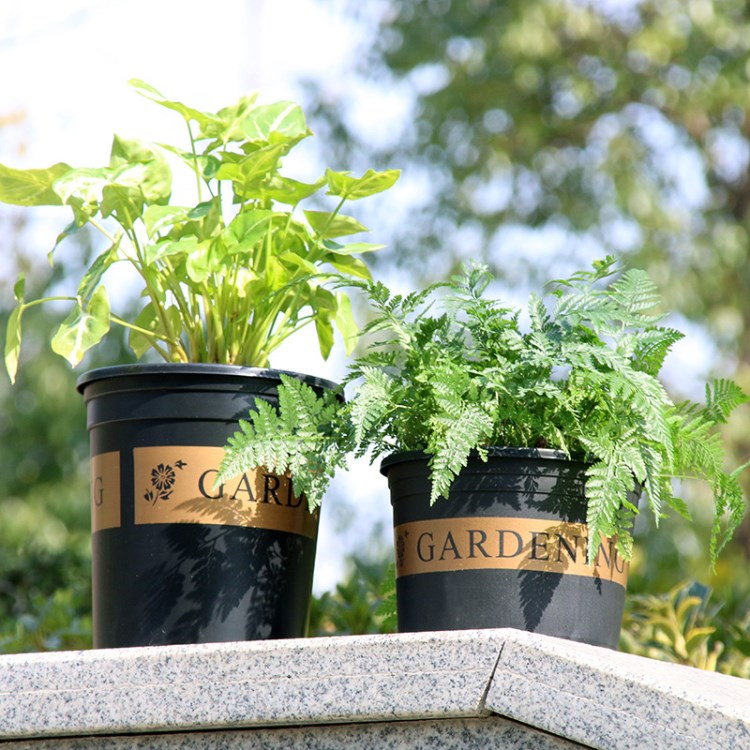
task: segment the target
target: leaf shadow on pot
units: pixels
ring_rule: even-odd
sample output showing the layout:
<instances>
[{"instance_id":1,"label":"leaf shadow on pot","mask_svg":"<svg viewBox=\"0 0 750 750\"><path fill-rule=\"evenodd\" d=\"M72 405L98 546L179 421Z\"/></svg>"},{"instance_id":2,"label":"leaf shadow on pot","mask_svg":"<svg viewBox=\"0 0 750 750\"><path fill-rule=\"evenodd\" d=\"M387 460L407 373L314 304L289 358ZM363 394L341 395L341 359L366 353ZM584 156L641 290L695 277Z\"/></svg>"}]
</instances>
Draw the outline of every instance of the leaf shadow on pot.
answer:
<instances>
[{"instance_id":1,"label":"leaf shadow on pot","mask_svg":"<svg viewBox=\"0 0 750 750\"><path fill-rule=\"evenodd\" d=\"M524 505L550 520L550 526L538 536L534 536L526 545L525 564L535 569L519 570L520 586L520 601L526 628L531 631L537 630L556 592L578 557L586 555L585 538L571 533L571 524L584 524L586 519L585 482L585 468L577 463L554 462L554 470L548 473L538 468L530 470L523 483ZM601 595L601 580L597 577L592 578L592 583Z\"/></svg>"},{"instance_id":2,"label":"leaf shadow on pot","mask_svg":"<svg viewBox=\"0 0 750 750\"><path fill-rule=\"evenodd\" d=\"M525 630L536 631L571 565L586 555L585 536L581 536L577 525L585 523L586 509L584 494L585 478L585 465L576 462L531 460L506 456L499 460L491 458L487 464L477 457L473 458L455 481L448 503L441 509L437 503L428 512L441 517L492 517L516 521L523 529L526 522L534 523L524 531L514 532L510 530L503 532L510 540L510 549L499 549L497 554L518 560L519 600L509 607L519 607ZM591 584L600 587L601 583L597 578ZM544 531L540 531L539 520Z\"/></svg>"},{"instance_id":3,"label":"leaf shadow on pot","mask_svg":"<svg viewBox=\"0 0 750 750\"><path fill-rule=\"evenodd\" d=\"M159 524L158 549L153 550L157 561L145 574L145 611L139 613L139 636L142 642L157 644L211 642L299 636L303 634L306 622L315 552L315 541L299 535L277 530L236 525L240 520L232 509L223 509L213 500L193 499L181 504L205 516L205 522Z\"/></svg>"}]
</instances>

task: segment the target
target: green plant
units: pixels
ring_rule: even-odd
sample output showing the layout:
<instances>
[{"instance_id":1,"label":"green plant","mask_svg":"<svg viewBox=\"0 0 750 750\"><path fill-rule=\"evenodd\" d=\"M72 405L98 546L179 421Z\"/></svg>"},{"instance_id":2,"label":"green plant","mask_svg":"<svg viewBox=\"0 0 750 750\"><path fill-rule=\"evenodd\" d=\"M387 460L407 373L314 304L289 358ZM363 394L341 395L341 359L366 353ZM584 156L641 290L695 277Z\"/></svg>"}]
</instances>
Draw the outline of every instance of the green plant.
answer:
<instances>
[{"instance_id":1,"label":"green plant","mask_svg":"<svg viewBox=\"0 0 750 750\"><path fill-rule=\"evenodd\" d=\"M396 618L383 611L383 599L382 580L388 580L387 570L392 564L386 559L368 560L358 555L354 555L345 561L344 579L336 585L335 590L313 598L310 620L309 633L314 636L353 635L372 633L392 633L396 631Z\"/></svg>"},{"instance_id":2,"label":"green plant","mask_svg":"<svg viewBox=\"0 0 750 750\"><path fill-rule=\"evenodd\" d=\"M659 324L659 293L644 271L634 269L620 272L611 257L567 279L553 282L550 303L532 293L528 303L528 329L521 330L520 313L484 296L492 278L483 267L473 267L449 283L404 296L394 296L380 283L366 285L377 317L363 330L375 337L351 367L348 382L356 385L353 397L344 405L332 393L319 398L310 389L286 379L279 395L279 412L262 402L229 443L222 470L226 477L263 463L276 471L289 469L312 506L318 504L331 476L351 452L376 457L399 451L420 450L429 454L433 502L449 493L451 484L473 450L485 459L488 446L545 447L585 457L588 462L586 489L590 560L601 536L614 537L625 560L632 556L632 524L638 509L626 495L641 484L657 522L667 506L689 518L687 506L673 491L672 478L699 477L710 482L717 510L710 546L712 562L740 522L745 508L736 470L725 472L722 439L715 429L747 397L733 381L719 380L706 387L706 405L673 402L657 378L665 357L682 333Z\"/></svg>"},{"instance_id":3,"label":"green plant","mask_svg":"<svg viewBox=\"0 0 750 750\"><path fill-rule=\"evenodd\" d=\"M629 597L626 606L620 645L622 650L643 656L746 678L750 677L750 641L747 637L748 614L746 604L744 614L730 612L727 620L726 603L716 604L710 588L696 582L682 582L666 593L658 595L644 594Z\"/></svg>"},{"instance_id":4,"label":"green plant","mask_svg":"<svg viewBox=\"0 0 750 750\"><path fill-rule=\"evenodd\" d=\"M313 183L300 182L281 174L281 159L310 133L302 110L292 102L257 104L255 95L243 97L235 104L211 114L165 98L151 86L136 80L130 82L138 93L179 114L186 122L188 138L186 148L114 137L109 165L101 168L73 168L61 162L47 169L18 170L0 164L0 201L23 206L66 205L73 210L73 222L59 235L57 244L87 224L102 232L109 245L85 272L74 295L26 300L24 277L15 284L16 306L8 322L4 364L14 381L21 343L21 318L26 310L45 301L60 300L72 303L72 309L52 339L52 348L74 365L107 334L112 323L129 328L129 344L137 358L152 349L167 361L235 363L265 367L270 353L299 328L314 321L323 357L332 349L334 324L349 344L356 329L347 295L327 289L331 272L354 279L369 279L368 267L356 254L375 250L380 246L359 242L341 244L337 240L366 230L356 219L339 212L346 201L363 199L390 187L398 179L398 171L368 171L361 177L330 170ZM103 276L122 262L134 268L140 277L145 304L133 321L124 320L112 312ZM186 166L195 184L194 205L170 205L172 186L171 158ZM333 210L297 210L301 202L324 189L337 201Z\"/></svg>"},{"instance_id":5,"label":"green plant","mask_svg":"<svg viewBox=\"0 0 750 750\"><path fill-rule=\"evenodd\" d=\"M687 665L706 670L715 671L723 647L721 643L708 644L716 629L710 625L710 617L706 611L710 590L695 584L682 583L663 595L637 595L629 599L621 640L627 652Z\"/></svg>"}]
</instances>

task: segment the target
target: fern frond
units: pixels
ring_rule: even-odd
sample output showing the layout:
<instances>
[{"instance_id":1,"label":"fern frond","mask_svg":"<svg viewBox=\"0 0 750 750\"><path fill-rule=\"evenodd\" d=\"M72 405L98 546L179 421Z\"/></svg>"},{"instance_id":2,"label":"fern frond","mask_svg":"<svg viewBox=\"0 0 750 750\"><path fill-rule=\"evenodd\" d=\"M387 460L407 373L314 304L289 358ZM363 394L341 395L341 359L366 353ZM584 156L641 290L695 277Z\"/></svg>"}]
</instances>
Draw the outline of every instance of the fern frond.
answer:
<instances>
[{"instance_id":1,"label":"fern frond","mask_svg":"<svg viewBox=\"0 0 750 750\"><path fill-rule=\"evenodd\" d=\"M573 366L581 365L585 367L602 371L609 370L622 373L628 370L628 360L618 351L601 344L593 344L577 341L572 343L561 345L560 352L562 357Z\"/></svg>"},{"instance_id":2,"label":"fern frond","mask_svg":"<svg viewBox=\"0 0 750 750\"><path fill-rule=\"evenodd\" d=\"M668 422L670 426L670 441L674 448L670 470L675 476L687 477L698 476L710 479L718 476L723 472L724 452L720 436L712 431L713 424L706 418L704 410L698 410L689 404L676 407L668 416Z\"/></svg>"},{"instance_id":3,"label":"fern frond","mask_svg":"<svg viewBox=\"0 0 750 750\"><path fill-rule=\"evenodd\" d=\"M683 334L673 328L654 327L628 334L619 341L619 347L629 347L627 354L632 357L633 368L641 370L655 377L660 371L669 352L674 344L683 338Z\"/></svg>"},{"instance_id":4,"label":"fern frond","mask_svg":"<svg viewBox=\"0 0 750 750\"><path fill-rule=\"evenodd\" d=\"M532 331L543 332L549 327L551 319L546 307L542 299L537 295L531 292L527 306Z\"/></svg>"},{"instance_id":5,"label":"fern frond","mask_svg":"<svg viewBox=\"0 0 750 750\"><path fill-rule=\"evenodd\" d=\"M548 287L557 286L572 288L578 288L582 286L589 286L600 280L613 276L618 271L616 258L612 255L608 255L603 259L593 261L591 270L578 270L565 279L559 279L551 280L547 285Z\"/></svg>"},{"instance_id":6,"label":"fern frond","mask_svg":"<svg viewBox=\"0 0 750 750\"><path fill-rule=\"evenodd\" d=\"M651 312L661 304L661 297L656 286L645 271L638 269L630 269L624 273L620 279L611 285L611 298L618 304L618 309L614 316L626 325L645 326L653 325L663 317L661 314Z\"/></svg>"},{"instance_id":7,"label":"fern frond","mask_svg":"<svg viewBox=\"0 0 750 750\"><path fill-rule=\"evenodd\" d=\"M658 526L664 501L672 505L670 501L672 496L670 482L665 477L671 473L671 467L665 467L665 453L669 453L660 445L643 442L640 449L646 471L644 479L638 479L643 485L649 505L652 511L656 526Z\"/></svg>"},{"instance_id":8,"label":"fern frond","mask_svg":"<svg viewBox=\"0 0 750 750\"><path fill-rule=\"evenodd\" d=\"M588 537L588 557L590 564L594 559L601 539L611 537L628 531L617 527L618 514L627 498L627 494L633 490L633 478L627 467L620 463L612 454L594 463L587 469L586 494L588 504L587 515Z\"/></svg>"},{"instance_id":9,"label":"fern frond","mask_svg":"<svg viewBox=\"0 0 750 750\"><path fill-rule=\"evenodd\" d=\"M618 530L615 539L616 546L619 553L624 560L628 561L632 559L634 541L631 531L634 525L635 517L637 511L629 507L624 507L617 510L616 527Z\"/></svg>"},{"instance_id":10,"label":"fern frond","mask_svg":"<svg viewBox=\"0 0 750 750\"><path fill-rule=\"evenodd\" d=\"M240 430L228 439L223 460L220 466L217 484L230 478L241 474L260 466L266 466L269 470L279 473L285 473L288 469L290 455L296 451L297 437L287 434L284 422L276 410L267 402L256 398L256 411L250 413L249 420L241 420L239 424Z\"/></svg>"},{"instance_id":11,"label":"fern frond","mask_svg":"<svg viewBox=\"0 0 750 750\"><path fill-rule=\"evenodd\" d=\"M583 289L578 291L565 294L559 297L554 311L554 318L560 322L575 326L587 322L596 327L605 326L612 317L612 310L610 302L607 297L592 289Z\"/></svg>"},{"instance_id":12,"label":"fern frond","mask_svg":"<svg viewBox=\"0 0 750 750\"><path fill-rule=\"evenodd\" d=\"M717 379L706 385L706 415L715 423L724 423L735 409L742 404L747 402L749 398L739 386L732 381L725 379Z\"/></svg>"},{"instance_id":13,"label":"fern frond","mask_svg":"<svg viewBox=\"0 0 750 750\"><path fill-rule=\"evenodd\" d=\"M463 397L470 385L470 376L468 372L449 362L437 363L431 368L429 379L418 376L419 382L425 382L432 392L438 408L449 412L461 407Z\"/></svg>"},{"instance_id":14,"label":"fern frond","mask_svg":"<svg viewBox=\"0 0 750 750\"><path fill-rule=\"evenodd\" d=\"M278 390L279 410L281 418L289 432L295 432L300 435L312 434L317 431L320 416L325 404L324 400L316 394L312 387L298 379L281 373L282 386Z\"/></svg>"},{"instance_id":15,"label":"fern frond","mask_svg":"<svg viewBox=\"0 0 750 750\"><path fill-rule=\"evenodd\" d=\"M476 404L462 404L455 411L434 416L430 422L433 430L427 451L431 454L430 463L432 482L430 501L431 505L440 497L448 497L451 484L460 470L466 466L468 458L472 451L480 449L492 434L494 422L490 414Z\"/></svg>"},{"instance_id":16,"label":"fern frond","mask_svg":"<svg viewBox=\"0 0 750 750\"><path fill-rule=\"evenodd\" d=\"M387 374L381 370L373 367L366 366L361 369L361 374L364 379L350 405L349 412L354 431L354 440L357 452L366 452L369 443L374 440L374 434L378 429L384 417L394 406L392 397L391 380Z\"/></svg>"},{"instance_id":17,"label":"fern frond","mask_svg":"<svg viewBox=\"0 0 750 750\"><path fill-rule=\"evenodd\" d=\"M738 471L730 474L722 474L714 484L713 489L716 500L716 507L709 548L711 567L715 568L717 558L743 520L746 509L746 503L743 492L738 479Z\"/></svg>"},{"instance_id":18,"label":"fern frond","mask_svg":"<svg viewBox=\"0 0 750 750\"><path fill-rule=\"evenodd\" d=\"M351 438L343 406L334 392L326 391L319 397L310 386L291 376L281 375L282 384L278 389L279 410L262 399L256 399L256 410L249 413L248 419L240 421L240 430L228 439L223 460L220 466L217 483L263 465L276 474L290 473L297 493L305 494L311 509L319 505L336 469L345 465L346 454L352 449Z\"/></svg>"}]
</instances>

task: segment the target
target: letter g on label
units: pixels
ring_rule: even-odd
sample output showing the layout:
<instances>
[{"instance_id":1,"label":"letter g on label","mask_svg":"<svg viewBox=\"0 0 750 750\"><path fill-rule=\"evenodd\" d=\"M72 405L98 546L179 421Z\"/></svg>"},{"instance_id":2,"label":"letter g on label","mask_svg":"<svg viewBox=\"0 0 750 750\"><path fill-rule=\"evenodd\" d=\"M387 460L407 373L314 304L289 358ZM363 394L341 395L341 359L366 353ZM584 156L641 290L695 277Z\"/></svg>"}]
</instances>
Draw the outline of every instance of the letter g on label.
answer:
<instances>
[{"instance_id":1,"label":"letter g on label","mask_svg":"<svg viewBox=\"0 0 750 750\"><path fill-rule=\"evenodd\" d=\"M213 479L207 480L208 476L218 474L218 470L214 469L208 469L201 474L198 482L199 490L202 496L209 499L219 499L223 496L224 490L223 484L219 486L217 490L218 494L214 495L209 494L208 489L213 487Z\"/></svg>"},{"instance_id":2,"label":"letter g on label","mask_svg":"<svg viewBox=\"0 0 750 750\"><path fill-rule=\"evenodd\" d=\"M104 485L102 476L97 476L95 479L93 491L94 498L94 502L97 507L102 506L104 498Z\"/></svg>"},{"instance_id":3,"label":"letter g on label","mask_svg":"<svg viewBox=\"0 0 750 750\"><path fill-rule=\"evenodd\" d=\"M432 562L434 559L434 554L435 546L433 542L433 534L430 532L424 532L419 537L417 541L417 555L422 562ZM425 538L429 538L429 543L424 543ZM427 556L423 553L427 550Z\"/></svg>"}]
</instances>

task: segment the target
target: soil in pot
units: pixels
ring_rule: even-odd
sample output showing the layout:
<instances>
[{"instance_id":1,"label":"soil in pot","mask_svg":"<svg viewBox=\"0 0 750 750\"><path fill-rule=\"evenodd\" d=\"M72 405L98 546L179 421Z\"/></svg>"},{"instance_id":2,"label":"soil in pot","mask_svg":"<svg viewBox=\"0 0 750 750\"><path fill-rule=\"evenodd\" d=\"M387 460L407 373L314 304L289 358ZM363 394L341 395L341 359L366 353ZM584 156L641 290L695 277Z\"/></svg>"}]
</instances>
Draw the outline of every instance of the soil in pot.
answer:
<instances>
[{"instance_id":1,"label":"soil in pot","mask_svg":"<svg viewBox=\"0 0 750 750\"><path fill-rule=\"evenodd\" d=\"M484 628L515 628L613 648L618 646L628 568L618 553L613 540L602 540L593 568L586 563L587 532L584 491L586 463L568 460L560 451L491 448L488 462L473 456L454 482L449 500L440 499L431 507L428 459L423 453L398 453L382 461L381 472L387 476L393 505L398 619L400 632Z\"/></svg>"},{"instance_id":2,"label":"soil in pot","mask_svg":"<svg viewBox=\"0 0 750 750\"><path fill-rule=\"evenodd\" d=\"M93 608L94 646L98 648L299 637L305 634L310 602L319 514L309 512L305 499L296 496L290 479L257 469L214 489L214 481L226 441L258 397L275 404L280 372L228 366L226 365L151 365L104 368L85 374L78 383L86 403L91 443ZM334 386L326 381L303 378L317 390Z\"/></svg>"}]
</instances>

